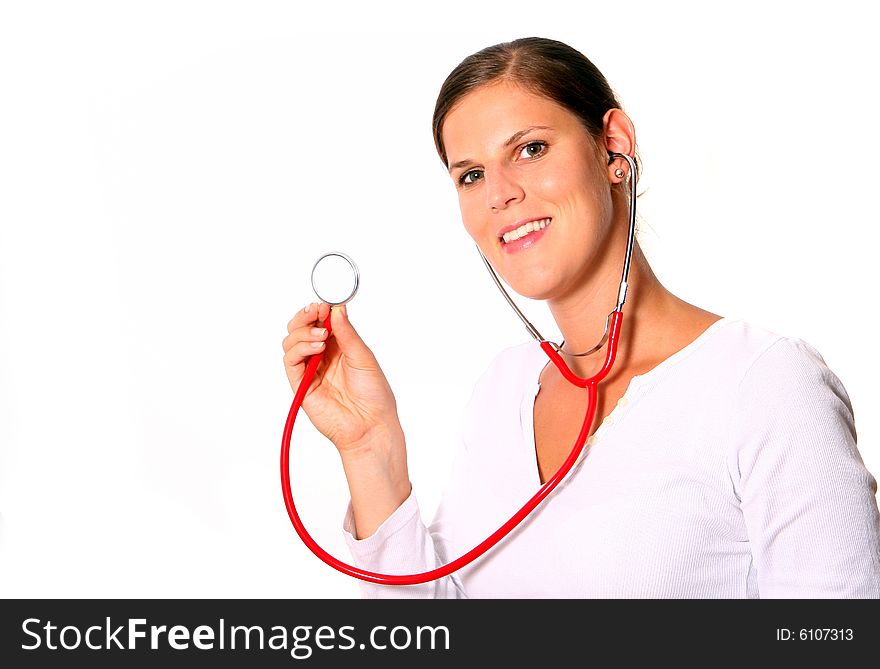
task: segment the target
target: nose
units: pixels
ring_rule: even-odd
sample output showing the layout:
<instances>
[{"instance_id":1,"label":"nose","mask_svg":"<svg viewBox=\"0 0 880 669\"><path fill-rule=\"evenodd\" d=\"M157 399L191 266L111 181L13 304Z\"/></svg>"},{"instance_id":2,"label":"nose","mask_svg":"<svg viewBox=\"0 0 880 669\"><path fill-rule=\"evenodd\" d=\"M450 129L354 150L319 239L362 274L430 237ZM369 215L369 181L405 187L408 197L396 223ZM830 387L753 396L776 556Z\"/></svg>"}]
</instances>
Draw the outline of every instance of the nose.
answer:
<instances>
[{"instance_id":1,"label":"nose","mask_svg":"<svg viewBox=\"0 0 880 669\"><path fill-rule=\"evenodd\" d=\"M490 175L485 174L487 205L493 212L495 212L505 209L513 203L520 201L524 198L524 192L521 186L502 170L499 170Z\"/></svg>"}]
</instances>

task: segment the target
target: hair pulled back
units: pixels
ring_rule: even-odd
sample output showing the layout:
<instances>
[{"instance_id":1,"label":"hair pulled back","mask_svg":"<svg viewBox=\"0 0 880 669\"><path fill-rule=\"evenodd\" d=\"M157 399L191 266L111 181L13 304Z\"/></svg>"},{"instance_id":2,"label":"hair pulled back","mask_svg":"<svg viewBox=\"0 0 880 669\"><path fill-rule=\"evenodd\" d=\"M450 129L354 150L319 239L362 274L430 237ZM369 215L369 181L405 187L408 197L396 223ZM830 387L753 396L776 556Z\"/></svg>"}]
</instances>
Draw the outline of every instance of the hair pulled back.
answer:
<instances>
[{"instance_id":1,"label":"hair pulled back","mask_svg":"<svg viewBox=\"0 0 880 669\"><path fill-rule=\"evenodd\" d=\"M467 57L448 75L439 92L433 116L433 135L436 148L444 164L448 166L448 159L442 136L443 124L449 112L468 93L484 85L498 81L509 81L555 102L575 114L595 141L603 132L603 117L609 109L622 108L615 94L604 76L588 58L575 49L559 41L537 37L528 37L487 47Z\"/></svg>"}]
</instances>

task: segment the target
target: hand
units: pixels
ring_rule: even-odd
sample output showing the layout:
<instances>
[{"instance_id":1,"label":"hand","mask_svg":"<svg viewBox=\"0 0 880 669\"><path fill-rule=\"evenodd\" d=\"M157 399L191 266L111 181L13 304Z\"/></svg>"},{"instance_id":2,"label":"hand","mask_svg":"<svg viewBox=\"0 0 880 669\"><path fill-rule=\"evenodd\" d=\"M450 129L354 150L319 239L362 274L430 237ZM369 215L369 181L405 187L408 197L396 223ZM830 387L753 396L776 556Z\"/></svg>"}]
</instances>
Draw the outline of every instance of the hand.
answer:
<instances>
[{"instance_id":1,"label":"hand","mask_svg":"<svg viewBox=\"0 0 880 669\"><path fill-rule=\"evenodd\" d=\"M323 357L303 401L302 407L315 427L336 445L342 455L355 451L374 439L401 432L396 401L387 380L371 350L365 344L348 320L346 306L333 307L331 318L332 332L329 336L323 325L331 308L326 303L310 305L296 314L288 324L288 336L282 341L285 368L292 390L297 391L309 358L313 355L323 353Z\"/></svg>"}]
</instances>

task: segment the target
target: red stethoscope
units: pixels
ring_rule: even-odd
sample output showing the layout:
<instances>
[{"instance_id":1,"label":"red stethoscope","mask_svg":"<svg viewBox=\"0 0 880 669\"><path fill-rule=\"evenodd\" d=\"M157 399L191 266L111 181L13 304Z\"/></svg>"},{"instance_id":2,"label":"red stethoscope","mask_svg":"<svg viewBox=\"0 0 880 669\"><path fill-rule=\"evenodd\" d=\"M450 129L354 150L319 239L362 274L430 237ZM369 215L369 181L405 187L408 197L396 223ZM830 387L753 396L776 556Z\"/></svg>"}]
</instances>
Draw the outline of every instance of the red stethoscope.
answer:
<instances>
[{"instance_id":1,"label":"red stethoscope","mask_svg":"<svg viewBox=\"0 0 880 669\"><path fill-rule=\"evenodd\" d=\"M323 352L311 356L294 398L283 432L281 454L281 482L285 504L294 528L304 543L325 563L343 573L368 582L384 585L413 585L428 582L448 575L465 566L488 551L537 508L566 476L577 461L584 447L594 420L597 407L597 385L609 374L615 358L618 346L635 232L636 210L636 165L630 155L610 153L610 163L615 158L624 158L630 165L630 192L629 233L624 267L618 293L617 307L606 318L605 331L599 343L589 351L576 355L585 356L597 351L608 341L604 366L591 378L582 378L572 372L559 354L561 346L544 339L534 326L528 321L507 293L494 270L481 252L481 257L499 290L550 359L569 382L588 391L588 404L583 424L574 446L562 466L533 496L496 531L464 555L444 565L422 573L402 575L388 575L361 569L343 562L328 553L317 544L305 528L296 510L291 491L289 468L290 440L294 421L321 360ZM333 306L345 303L353 297L359 285L359 273L356 265L347 255L333 251L319 258L312 271L312 284L319 299ZM340 300L338 293L331 302L318 293L317 284L321 274L334 274L340 260L348 265L349 277L353 271L353 290L350 277ZM329 333L332 328L329 314L323 324ZM339 290L334 285L330 291Z\"/></svg>"}]
</instances>

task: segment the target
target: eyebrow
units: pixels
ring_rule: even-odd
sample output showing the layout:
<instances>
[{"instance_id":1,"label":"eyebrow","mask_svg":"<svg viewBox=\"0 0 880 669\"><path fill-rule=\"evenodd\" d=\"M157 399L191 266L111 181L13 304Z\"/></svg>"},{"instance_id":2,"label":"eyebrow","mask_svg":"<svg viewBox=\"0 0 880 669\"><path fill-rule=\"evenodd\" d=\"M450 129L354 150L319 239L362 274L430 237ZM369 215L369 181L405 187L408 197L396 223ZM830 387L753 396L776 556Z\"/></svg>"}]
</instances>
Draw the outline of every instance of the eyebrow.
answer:
<instances>
[{"instance_id":1,"label":"eyebrow","mask_svg":"<svg viewBox=\"0 0 880 669\"><path fill-rule=\"evenodd\" d=\"M551 130L551 128L547 126L530 126L515 133L504 142L503 146L507 147L515 143L529 133L535 130ZM473 163L473 160L469 159L463 159L465 160L458 161L449 166L448 170L451 174L453 170L464 167Z\"/></svg>"}]
</instances>

